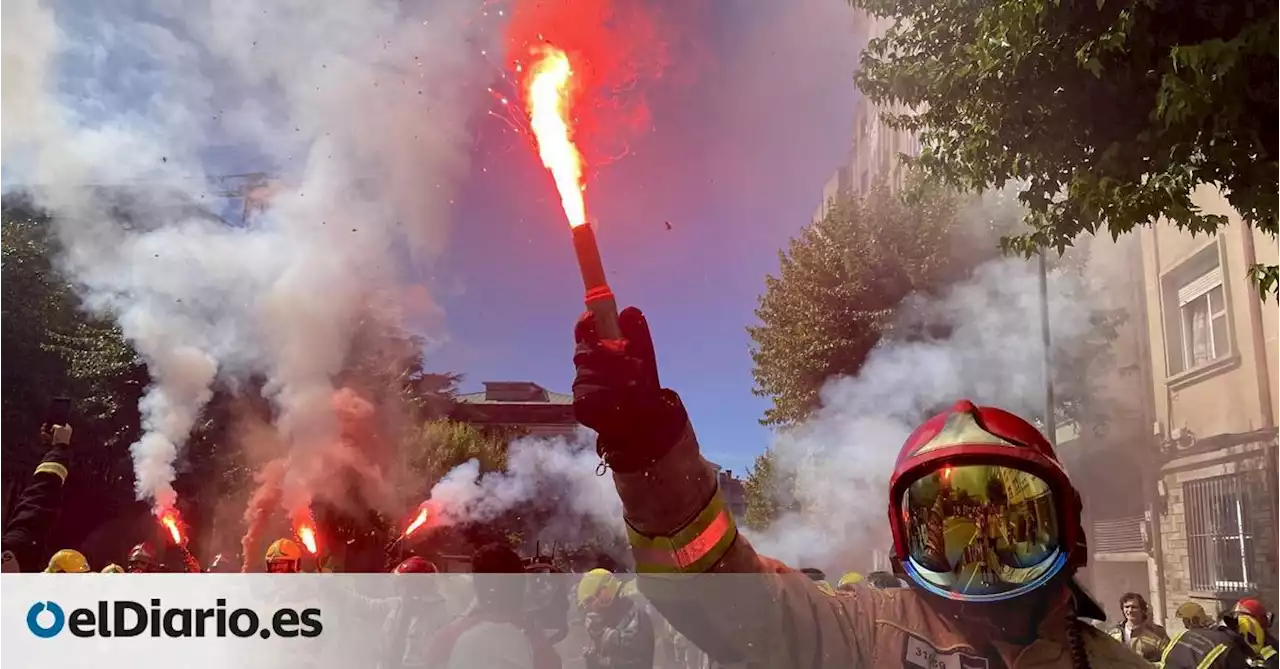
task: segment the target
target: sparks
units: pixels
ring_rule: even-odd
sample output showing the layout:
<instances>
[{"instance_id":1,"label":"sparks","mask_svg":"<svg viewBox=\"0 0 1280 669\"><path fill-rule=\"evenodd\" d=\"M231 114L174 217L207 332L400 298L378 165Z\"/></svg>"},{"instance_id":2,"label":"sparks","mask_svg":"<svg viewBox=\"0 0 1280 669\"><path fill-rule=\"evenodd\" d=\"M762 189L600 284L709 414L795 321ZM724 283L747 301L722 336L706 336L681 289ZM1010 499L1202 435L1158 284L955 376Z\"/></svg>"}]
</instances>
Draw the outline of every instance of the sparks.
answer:
<instances>
[{"instance_id":1,"label":"sparks","mask_svg":"<svg viewBox=\"0 0 1280 669\"><path fill-rule=\"evenodd\" d=\"M571 226L578 227L586 223L582 176L582 157L572 140L568 110L573 71L565 51L546 45L538 54L538 59L531 67L527 91L527 102L531 128L535 138L542 163L551 172L561 199L562 207Z\"/></svg>"}]
</instances>

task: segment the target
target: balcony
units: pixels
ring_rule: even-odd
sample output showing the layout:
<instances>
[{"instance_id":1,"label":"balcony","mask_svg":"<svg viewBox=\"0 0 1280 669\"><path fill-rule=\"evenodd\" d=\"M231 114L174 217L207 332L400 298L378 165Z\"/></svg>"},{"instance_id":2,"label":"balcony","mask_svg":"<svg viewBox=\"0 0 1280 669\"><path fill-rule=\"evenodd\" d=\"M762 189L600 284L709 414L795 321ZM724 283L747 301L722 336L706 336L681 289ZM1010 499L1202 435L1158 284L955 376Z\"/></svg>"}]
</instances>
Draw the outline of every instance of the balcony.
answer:
<instances>
[{"instance_id":1,"label":"balcony","mask_svg":"<svg viewBox=\"0 0 1280 669\"><path fill-rule=\"evenodd\" d=\"M1104 561L1119 561L1146 560L1148 545L1148 533L1145 515L1136 515L1119 518L1094 521L1091 540L1093 553L1097 559Z\"/></svg>"}]
</instances>

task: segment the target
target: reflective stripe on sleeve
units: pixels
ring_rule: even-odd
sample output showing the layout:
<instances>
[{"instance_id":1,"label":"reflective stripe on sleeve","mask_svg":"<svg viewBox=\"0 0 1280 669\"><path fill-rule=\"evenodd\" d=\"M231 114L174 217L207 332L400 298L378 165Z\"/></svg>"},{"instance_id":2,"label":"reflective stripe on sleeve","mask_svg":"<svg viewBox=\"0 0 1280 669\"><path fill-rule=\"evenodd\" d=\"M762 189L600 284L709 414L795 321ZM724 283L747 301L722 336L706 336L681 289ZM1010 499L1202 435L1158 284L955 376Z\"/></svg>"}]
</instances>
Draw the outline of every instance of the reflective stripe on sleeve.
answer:
<instances>
[{"instance_id":1,"label":"reflective stripe on sleeve","mask_svg":"<svg viewBox=\"0 0 1280 669\"><path fill-rule=\"evenodd\" d=\"M639 573L699 573L707 571L721 559L732 545L737 535L737 528L721 494L718 489L711 501L692 521L673 535L664 537L648 537L628 525L628 534Z\"/></svg>"},{"instance_id":2,"label":"reflective stripe on sleeve","mask_svg":"<svg viewBox=\"0 0 1280 669\"><path fill-rule=\"evenodd\" d=\"M46 473L55 474L64 484L68 473L67 468L62 464L55 462L42 462L35 470L34 474Z\"/></svg>"}]
</instances>

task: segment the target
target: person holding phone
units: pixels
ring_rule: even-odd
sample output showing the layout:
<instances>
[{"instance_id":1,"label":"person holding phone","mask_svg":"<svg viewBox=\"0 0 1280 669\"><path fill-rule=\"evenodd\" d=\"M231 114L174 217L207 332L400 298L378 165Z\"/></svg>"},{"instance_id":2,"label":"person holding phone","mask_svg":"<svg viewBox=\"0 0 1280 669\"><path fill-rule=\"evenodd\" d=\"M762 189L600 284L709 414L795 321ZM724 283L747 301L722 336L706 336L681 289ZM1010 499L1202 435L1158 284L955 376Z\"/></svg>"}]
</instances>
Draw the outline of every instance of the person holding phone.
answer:
<instances>
[{"instance_id":1,"label":"person holding phone","mask_svg":"<svg viewBox=\"0 0 1280 669\"><path fill-rule=\"evenodd\" d=\"M10 520L4 528L2 539L2 572L39 571L42 567L42 555L46 538L62 504L64 484L67 478L70 456L70 443L73 431L70 422L71 399L59 396L52 401L49 413L40 430L40 438L48 449L21 495Z\"/></svg>"}]
</instances>

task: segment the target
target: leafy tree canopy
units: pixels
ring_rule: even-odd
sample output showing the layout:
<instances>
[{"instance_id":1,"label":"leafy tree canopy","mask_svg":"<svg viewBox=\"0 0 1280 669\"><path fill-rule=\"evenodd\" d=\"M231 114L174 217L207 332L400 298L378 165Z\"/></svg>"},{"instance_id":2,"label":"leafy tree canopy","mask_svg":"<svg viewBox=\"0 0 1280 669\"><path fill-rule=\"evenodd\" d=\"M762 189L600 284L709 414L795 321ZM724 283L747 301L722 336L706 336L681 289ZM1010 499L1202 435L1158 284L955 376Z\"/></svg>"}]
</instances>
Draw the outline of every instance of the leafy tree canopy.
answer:
<instances>
[{"instance_id":1,"label":"leafy tree canopy","mask_svg":"<svg viewBox=\"0 0 1280 669\"><path fill-rule=\"evenodd\" d=\"M916 132L924 146L919 161L926 171L960 188L983 190L1014 180L1028 184L1021 196L1031 231L1004 239L1005 248L1030 254L1040 247L1066 248L1080 234L1106 229L1114 236L1164 219L1193 234L1211 233L1227 223L1227 217L1203 212L1192 199L1200 186L1218 187L1246 223L1275 236L1277 231L1277 116L1278 54L1277 3L1261 0L1199 1L1103 0L1076 2L1005 0L850 0L871 15L892 20L894 25L865 49L856 83L869 98L889 110L889 124ZM1277 292L1277 265L1265 264L1252 269L1265 294Z\"/></svg>"},{"instance_id":2,"label":"leafy tree canopy","mask_svg":"<svg viewBox=\"0 0 1280 669\"><path fill-rule=\"evenodd\" d=\"M832 376L857 374L870 351L893 325L897 306L911 293L933 291L963 278L974 266L996 255L996 230L1005 231L1017 218L972 222L960 196L922 182L912 184L904 197L898 197L885 188L877 188L862 198L843 197L832 202L825 218L804 228L780 254L780 273L766 277L766 287L756 312L761 324L747 328L753 342L755 393L773 400L762 421L766 424L794 424L818 406L820 388Z\"/></svg>"}]
</instances>

